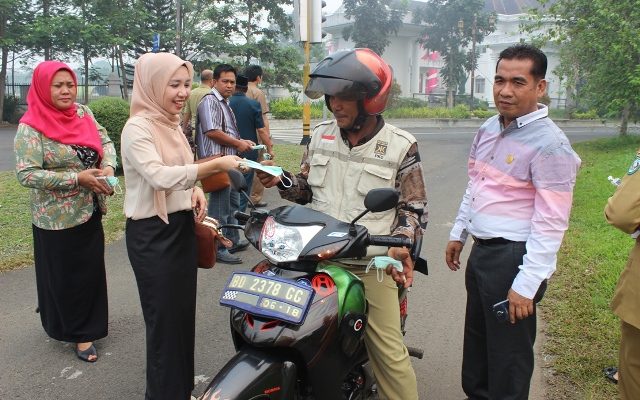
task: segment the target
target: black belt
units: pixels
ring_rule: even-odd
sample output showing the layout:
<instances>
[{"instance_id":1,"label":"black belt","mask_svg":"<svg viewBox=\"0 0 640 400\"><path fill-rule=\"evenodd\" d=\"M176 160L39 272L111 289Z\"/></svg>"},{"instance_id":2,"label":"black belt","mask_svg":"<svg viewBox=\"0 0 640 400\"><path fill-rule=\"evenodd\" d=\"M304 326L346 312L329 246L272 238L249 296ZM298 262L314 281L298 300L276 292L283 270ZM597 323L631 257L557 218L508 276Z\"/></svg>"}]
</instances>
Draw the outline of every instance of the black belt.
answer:
<instances>
[{"instance_id":1,"label":"black belt","mask_svg":"<svg viewBox=\"0 0 640 400\"><path fill-rule=\"evenodd\" d=\"M515 241L513 241L500 237L496 238L484 239L477 238L473 235L473 239L476 244L486 246L504 244L515 243Z\"/></svg>"}]
</instances>

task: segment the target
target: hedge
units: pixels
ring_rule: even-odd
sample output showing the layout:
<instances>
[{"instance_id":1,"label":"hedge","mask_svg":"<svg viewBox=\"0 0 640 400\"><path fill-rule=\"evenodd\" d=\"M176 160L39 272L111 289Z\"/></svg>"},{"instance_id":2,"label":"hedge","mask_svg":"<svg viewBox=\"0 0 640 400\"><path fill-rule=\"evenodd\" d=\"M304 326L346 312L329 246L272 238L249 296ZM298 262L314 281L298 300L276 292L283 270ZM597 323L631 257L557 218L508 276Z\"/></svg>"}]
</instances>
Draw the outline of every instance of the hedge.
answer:
<instances>
[{"instance_id":1,"label":"hedge","mask_svg":"<svg viewBox=\"0 0 640 400\"><path fill-rule=\"evenodd\" d=\"M120 143L121 134L124 126L129 117L130 109L130 104L126 101L120 98L108 97L89 103L88 107L90 108L99 124L103 126L107 131L109 136L113 142L118 156L118 169L121 170Z\"/></svg>"}]
</instances>

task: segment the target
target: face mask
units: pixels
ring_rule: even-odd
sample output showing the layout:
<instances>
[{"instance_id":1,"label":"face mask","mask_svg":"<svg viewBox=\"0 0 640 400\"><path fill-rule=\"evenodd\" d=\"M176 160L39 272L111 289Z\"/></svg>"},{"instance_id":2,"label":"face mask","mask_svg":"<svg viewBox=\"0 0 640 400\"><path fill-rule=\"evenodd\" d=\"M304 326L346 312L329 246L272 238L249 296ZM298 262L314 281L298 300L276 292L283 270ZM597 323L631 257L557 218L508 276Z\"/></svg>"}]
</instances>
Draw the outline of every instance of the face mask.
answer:
<instances>
[{"instance_id":1,"label":"face mask","mask_svg":"<svg viewBox=\"0 0 640 400\"><path fill-rule=\"evenodd\" d=\"M107 179L108 184L113 188L115 193L117 194L121 194L123 193L122 188L119 184L119 180L118 178L113 176L108 176Z\"/></svg>"},{"instance_id":2,"label":"face mask","mask_svg":"<svg viewBox=\"0 0 640 400\"><path fill-rule=\"evenodd\" d=\"M275 176L279 176L283 174L283 169L278 166L267 166L251 160L244 160L239 162L239 165L263 171L271 175Z\"/></svg>"},{"instance_id":3,"label":"face mask","mask_svg":"<svg viewBox=\"0 0 640 400\"><path fill-rule=\"evenodd\" d=\"M368 273L371 267L375 266L376 269L377 279L381 283L383 280L385 271L387 266L390 265L395 268L398 272L402 272L403 270L402 262L388 256L377 256L372 258L366 267L365 273Z\"/></svg>"}]
</instances>

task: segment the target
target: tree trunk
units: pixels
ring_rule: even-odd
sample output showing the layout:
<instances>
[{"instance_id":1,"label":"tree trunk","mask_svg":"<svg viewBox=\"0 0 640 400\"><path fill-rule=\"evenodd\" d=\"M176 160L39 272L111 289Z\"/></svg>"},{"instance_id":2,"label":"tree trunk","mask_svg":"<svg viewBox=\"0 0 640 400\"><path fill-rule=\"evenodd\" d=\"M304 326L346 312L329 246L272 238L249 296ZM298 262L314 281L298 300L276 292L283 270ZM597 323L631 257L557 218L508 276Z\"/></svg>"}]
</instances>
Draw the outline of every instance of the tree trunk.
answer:
<instances>
[{"instance_id":1,"label":"tree trunk","mask_svg":"<svg viewBox=\"0 0 640 400\"><path fill-rule=\"evenodd\" d=\"M121 46L118 46L118 54L119 62L121 70L122 78L122 91L124 100L129 101L128 90L128 85L125 66L124 64L122 50L121 51Z\"/></svg>"},{"instance_id":2,"label":"tree trunk","mask_svg":"<svg viewBox=\"0 0 640 400\"><path fill-rule=\"evenodd\" d=\"M86 47L83 51L84 64L85 74L85 83L84 88L85 86L84 95L84 104L88 106L89 100L89 59L87 49L86 51Z\"/></svg>"},{"instance_id":3,"label":"tree trunk","mask_svg":"<svg viewBox=\"0 0 640 400\"><path fill-rule=\"evenodd\" d=\"M47 21L49 16L49 1L47 0L43 0L43 16L45 21ZM51 60L50 46L46 46L44 50L44 55L45 61L47 60ZM49 43L51 42L46 42Z\"/></svg>"},{"instance_id":4,"label":"tree trunk","mask_svg":"<svg viewBox=\"0 0 640 400\"><path fill-rule=\"evenodd\" d=\"M6 79L9 49L5 46L2 50L2 64L0 70L0 121L4 120L3 110L4 112L4 102L6 90ZM3 19L3 22L7 21Z\"/></svg>"},{"instance_id":5,"label":"tree trunk","mask_svg":"<svg viewBox=\"0 0 640 400\"><path fill-rule=\"evenodd\" d=\"M622 136L627 136L629 118L630 112L630 105L626 104L623 109L620 130L620 135Z\"/></svg>"},{"instance_id":6,"label":"tree trunk","mask_svg":"<svg viewBox=\"0 0 640 400\"><path fill-rule=\"evenodd\" d=\"M4 100L5 96L6 86L6 79L9 49L6 46L2 48L2 58L0 70L0 122L3 121ZM5 11L0 14L0 37L4 37L6 35L6 31L8 15Z\"/></svg>"}]
</instances>

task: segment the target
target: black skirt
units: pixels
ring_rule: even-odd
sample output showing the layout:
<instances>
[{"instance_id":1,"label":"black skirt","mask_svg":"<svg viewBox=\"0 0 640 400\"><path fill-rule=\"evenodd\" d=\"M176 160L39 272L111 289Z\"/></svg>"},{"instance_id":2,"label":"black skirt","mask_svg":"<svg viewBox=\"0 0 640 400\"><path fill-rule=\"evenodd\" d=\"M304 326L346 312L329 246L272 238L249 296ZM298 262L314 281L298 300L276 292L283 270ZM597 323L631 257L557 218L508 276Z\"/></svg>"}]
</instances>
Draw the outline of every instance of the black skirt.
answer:
<instances>
[{"instance_id":1,"label":"black skirt","mask_svg":"<svg viewBox=\"0 0 640 400\"><path fill-rule=\"evenodd\" d=\"M146 399L154 399L181 400L190 398L190 394L194 387L194 361L196 294L197 286L197 243L195 235L194 215L192 211L182 211L169 214L167 225L158 217L135 220L128 219L126 225L126 240L128 255L136 278L146 329L147 376Z\"/></svg>"},{"instance_id":2,"label":"black skirt","mask_svg":"<svg viewBox=\"0 0 640 400\"><path fill-rule=\"evenodd\" d=\"M103 215L96 210L89 221L73 228L58 230L44 230L33 225L34 253L38 302L42 324L46 333L52 338L61 341L76 343L89 342L106 337L108 333L108 310L107 287L104 256L105 252L104 234L101 220Z\"/></svg>"}]
</instances>

